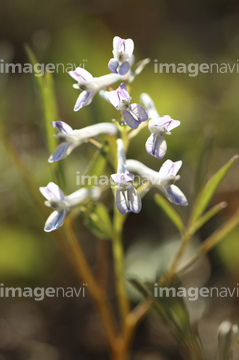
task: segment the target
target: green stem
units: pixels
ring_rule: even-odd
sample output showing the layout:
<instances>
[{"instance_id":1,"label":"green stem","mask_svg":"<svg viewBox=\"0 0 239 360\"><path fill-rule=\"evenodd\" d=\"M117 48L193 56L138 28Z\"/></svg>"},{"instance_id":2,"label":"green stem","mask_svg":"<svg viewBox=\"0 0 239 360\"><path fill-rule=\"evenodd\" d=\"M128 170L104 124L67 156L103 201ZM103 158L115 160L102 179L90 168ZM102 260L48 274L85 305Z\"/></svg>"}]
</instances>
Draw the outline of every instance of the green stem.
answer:
<instances>
[{"instance_id":1,"label":"green stem","mask_svg":"<svg viewBox=\"0 0 239 360\"><path fill-rule=\"evenodd\" d=\"M121 318L121 325L124 332L126 318L129 312L129 303L126 292L125 288L124 279L124 256L122 240L122 234L123 226L125 219L125 215L121 215L115 205L114 209L113 226L114 230L113 231L112 246L114 262L114 266L116 282L116 289L119 307Z\"/></svg>"}]
</instances>

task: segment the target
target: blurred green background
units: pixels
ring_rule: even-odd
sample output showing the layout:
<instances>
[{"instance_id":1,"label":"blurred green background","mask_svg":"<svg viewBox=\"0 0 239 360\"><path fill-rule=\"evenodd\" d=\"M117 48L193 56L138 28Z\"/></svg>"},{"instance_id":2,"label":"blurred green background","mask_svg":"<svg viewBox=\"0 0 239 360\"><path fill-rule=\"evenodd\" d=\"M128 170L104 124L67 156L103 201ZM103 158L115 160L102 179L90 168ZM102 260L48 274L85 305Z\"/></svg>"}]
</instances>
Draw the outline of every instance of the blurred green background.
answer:
<instances>
[{"instance_id":1,"label":"blurred green background","mask_svg":"<svg viewBox=\"0 0 239 360\"><path fill-rule=\"evenodd\" d=\"M29 44L40 63L84 64L85 68L96 77L108 73L107 64L112 55L112 40L115 35L134 40L136 61L149 57L151 62L132 84L131 93L135 102L139 102L141 92L147 92L153 99L160 115L168 114L174 119L180 120L181 124L167 140L168 148L166 157L174 161L183 160L179 185L189 199L189 208L177 209L186 221L196 193L209 177L238 151L239 120L238 115L239 72L237 68L239 57L239 4L235 1L220 0L183 2L161 0L113 2L109 0L66 0L37 2L33 0L0 0L0 59L7 63L29 63L23 44ZM15 299L0 299L0 359L101 359L107 358L103 335L89 299L82 301L71 299L47 299L40 303ZM8 286L69 286L80 285L52 236L43 232L45 220L37 210L28 190L1 141L0 186L1 199L0 206L1 221L0 228L0 282ZM0 116L7 132L7 138L34 176L36 187L45 186L52 180L51 167L47 161L49 155L43 129L43 117L32 74L12 74L0 73ZM136 242L141 244L141 253L152 250L173 240L178 234L163 213L154 203L152 194L148 194L143 201L143 211L138 215L132 214L128 217L125 228L125 249L129 254ZM76 128L103 121L109 121L118 115L114 108L96 96L91 105L75 113L73 109L78 93L72 86L73 82L70 76L61 71L53 74L59 119ZM237 229L209 255L211 273L210 282L235 286L239 275L239 230ZM134 344L134 359L179 359L175 345L150 317L140 328ZM238 168L237 163L223 182L213 200L213 204L223 200L228 201L228 207L201 230L197 240L201 241L233 213L238 206L239 195ZM234 72L205 74L192 77L187 73L178 74L154 73L154 59L161 63L219 63L236 64ZM62 164L66 178L65 191L67 195L76 190L76 171L83 173L95 150L90 143L76 149ZM234 319L239 317L238 298L228 304L219 301L210 322L214 335L213 339L206 336L209 323L202 323L208 357L215 351L216 330L224 315ZM131 142L128 157L137 159L156 170L161 166L162 162L146 154L144 146L149 131L145 129ZM100 243L84 226L80 217L77 222L78 236L91 265L95 269L97 247ZM140 263L140 271L147 277L147 266ZM111 208L112 198L110 193L105 203ZM198 270L201 277L208 265L204 265ZM112 303L115 296L112 291Z\"/></svg>"}]
</instances>

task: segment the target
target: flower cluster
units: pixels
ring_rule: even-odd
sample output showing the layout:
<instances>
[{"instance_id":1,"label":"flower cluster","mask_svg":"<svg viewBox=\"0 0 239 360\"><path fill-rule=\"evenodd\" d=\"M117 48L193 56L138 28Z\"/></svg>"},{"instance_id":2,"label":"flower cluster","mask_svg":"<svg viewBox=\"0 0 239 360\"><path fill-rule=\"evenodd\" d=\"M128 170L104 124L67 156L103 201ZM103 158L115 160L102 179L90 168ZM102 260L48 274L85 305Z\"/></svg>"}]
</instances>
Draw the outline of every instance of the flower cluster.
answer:
<instances>
[{"instance_id":1,"label":"flower cluster","mask_svg":"<svg viewBox=\"0 0 239 360\"><path fill-rule=\"evenodd\" d=\"M59 139L59 144L48 160L51 163L65 158L78 146L101 134L105 134L117 137L120 133L125 135L116 139L117 147L117 172L110 176L114 182L115 201L118 211L122 214L129 212L140 213L142 205L140 195L133 186L134 173L148 177L150 185L161 189L170 201L178 205L187 205L187 200L185 196L174 183L181 177L177 173L182 165L182 161L173 162L168 159L157 172L135 160L126 160L125 146L129 139L128 134L134 129L142 130L141 124L147 122L150 135L145 145L147 153L159 159L163 158L167 150L167 146L164 136L171 134L171 130L180 125L180 121L172 119L169 115L159 116L154 104L149 95L145 93L141 94L140 98L142 105L135 103L131 103L132 98L129 94L127 86L143 69L150 59L145 59L137 64L136 68L132 70L134 62L134 43L132 39L122 39L116 35L113 40L113 58L109 60L108 67L111 73L99 77L95 77L83 68L78 67L68 73L77 83L72 86L81 91L74 106L74 111L77 111L91 103L98 91L100 96L109 102L120 114L119 124L106 122L95 124L81 129L73 130L69 125L62 121L54 121L50 124L59 132L54 136ZM101 194L99 187L81 188L67 197L56 184L51 182L46 187L40 187L41 194L48 200L44 203L55 210L47 219L44 230L48 232L59 228L63 223L64 219L71 209L90 200L98 200ZM112 90L111 86L117 82L121 83L116 90ZM124 127L120 126L123 120Z\"/></svg>"}]
</instances>

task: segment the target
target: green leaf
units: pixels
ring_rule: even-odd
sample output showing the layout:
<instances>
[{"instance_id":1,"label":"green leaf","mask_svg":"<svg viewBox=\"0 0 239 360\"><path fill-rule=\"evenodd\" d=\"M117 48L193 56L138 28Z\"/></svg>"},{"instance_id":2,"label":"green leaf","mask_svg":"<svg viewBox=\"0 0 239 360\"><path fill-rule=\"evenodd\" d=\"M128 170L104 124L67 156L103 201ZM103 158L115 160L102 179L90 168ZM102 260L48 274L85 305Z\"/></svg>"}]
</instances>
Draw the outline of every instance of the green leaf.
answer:
<instances>
[{"instance_id":1,"label":"green leaf","mask_svg":"<svg viewBox=\"0 0 239 360\"><path fill-rule=\"evenodd\" d=\"M100 138L100 142L105 144L105 148L107 148L107 160L111 165L114 169L117 165L117 151L116 136L109 135L105 134L101 134Z\"/></svg>"},{"instance_id":2,"label":"green leaf","mask_svg":"<svg viewBox=\"0 0 239 360\"><path fill-rule=\"evenodd\" d=\"M46 72L46 74L42 76L34 76L37 74L33 74L34 83L35 83L38 95L40 99L44 120L45 130L46 136L49 152L51 155L55 149L57 142L53 135L55 132L54 128L50 124L51 121L57 121L57 108L55 96L53 83L53 79L51 74ZM25 44L25 49L28 57L33 67L37 64L37 60L34 54L29 46Z\"/></svg>"},{"instance_id":3,"label":"green leaf","mask_svg":"<svg viewBox=\"0 0 239 360\"><path fill-rule=\"evenodd\" d=\"M174 279L173 283L169 284L164 284L163 288L168 288L168 292L163 291L162 296L158 296L160 288L155 288L154 283L143 283L134 277L130 277L128 280L144 297L152 299L152 307L156 313L170 329L175 338L179 341L180 346L180 350L184 357L188 359L203 360L203 351L201 345L200 340L191 325L188 312L186 306L182 297L176 295L180 285L178 279ZM173 293L173 292L175 292L175 297Z\"/></svg>"},{"instance_id":4,"label":"green leaf","mask_svg":"<svg viewBox=\"0 0 239 360\"><path fill-rule=\"evenodd\" d=\"M85 219L85 223L92 233L101 239L107 240L112 238L113 229L111 219L110 219L107 207L102 203L98 203L93 209L84 213Z\"/></svg>"},{"instance_id":5,"label":"green leaf","mask_svg":"<svg viewBox=\"0 0 239 360\"><path fill-rule=\"evenodd\" d=\"M37 75L33 73L34 82L36 86L37 94L39 97L41 105L44 121L44 126L45 136L47 143L49 154L53 153L58 144L56 139L54 136L55 131L51 124L52 121L57 121L58 116L57 105L55 95L53 78L50 73L46 72L44 76L34 76ZM50 165L53 170L53 174L60 186L64 189L65 181L64 174L62 168L62 163L56 162ZM25 49L30 62L33 67L38 63L36 58L30 47L27 45L25 45Z\"/></svg>"},{"instance_id":6,"label":"green leaf","mask_svg":"<svg viewBox=\"0 0 239 360\"><path fill-rule=\"evenodd\" d=\"M197 160L197 165L195 177L195 198L199 192L205 184L206 176L207 178L208 170L210 165L213 152L213 148L215 135L215 129L213 126L209 125L204 129L204 133L201 139L202 143L198 161Z\"/></svg>"},{"instance_id":7,"label":"green leaf","mask_svg":"<svg viewBox=\"0 0 239 360\"><path fill-rule=\"evenodd\" d=\"M55 149L57 142L54 136L55 130L52 126L51 123L53 121L57 121L58 115L54 89L53 78L51 74L47 72L43 78L43 90L42 88L43 94L42 93L43 101L43 105L42 103L44 115L45 125L47 140L48 145L50 154L52 154Z\"/></svg>"},{"instance_id":8,"label":"green leaf","mask_svg":"<svg viewBox=\"0 0 239 360\"><path fill-rule=\"evenodd\" d=\"M135 277L129 276L128 275L127 280L144 298L150 297L151 296L144 284L137 278Z\"/></svg>"},{"instance_id":9,"label":"green leaf","mask_svg":"<svg viewBox=\"0 0 239 360\"><path fill-rule=\"evenodd\" d=\"M221 202L213 207L209 210L196 221L193 226L189 230L190 234L192 234L192 235L197 231L207 222L219 212L227 206L227 203L225 202Z\"/></svg>"},{"instance_id":10,"label":"green leaf","mask_svg":"<svg viewBox=\"0 0 239 360\"><path fill-rule=\"evenodd\" d=\"M105 168L107 159L106 160L106 155L108 150L108 146L104 145L102 148L97 150L91 160L85 172L84 178L88 177L87 178L91 181L85 182L84 186L88 187L88 188L95 185L98 185L99 179L99 178L102 174Z\"/></svg>"},{"instance_id":11,"label":"green leaf","mask_svg":"<svg viewBox=\"0 0 239 360\"><path fill-rule=\"evenodd\" d=\"M160 195L158 194L156 194L154 198L157 205L161 207L165 213L169 218L172 222L178 229L181 233L184 233L185 229L185 227L179 215L174 209L169 202Z\"/></svg>"},{"instance_id":12,"label":"green leaf","mask_svg":"<svg viewBox=\"0 0 239 360\"><path fill-rule=\"evenodd\" d=\"M197 251L197 253L185 264L176 272L179 274L183 273L186 269L190 268L194 263L206 254L213 248L222 240L224 239L226 235L227 235L239 225L239 207L238 209L230 219L225 223L216 231L208 238L206 239Z\"/></svg>"},{"instance_id":13,"label":"green leaf","mask_svg":"<svg viewBox=\"0 0 239 360\"><path fill-rule=\"evenodd\" d=\"M209 203L212 197L220 183L223 179L229 170L232 165L238 157L238 154L231 159L221 168L213 175L203 188L201 192L199 194L196 201L193 209L192 214L190 225L193 226L194 224L198 219L204 211Z\"/></svg>"}]
</instances>

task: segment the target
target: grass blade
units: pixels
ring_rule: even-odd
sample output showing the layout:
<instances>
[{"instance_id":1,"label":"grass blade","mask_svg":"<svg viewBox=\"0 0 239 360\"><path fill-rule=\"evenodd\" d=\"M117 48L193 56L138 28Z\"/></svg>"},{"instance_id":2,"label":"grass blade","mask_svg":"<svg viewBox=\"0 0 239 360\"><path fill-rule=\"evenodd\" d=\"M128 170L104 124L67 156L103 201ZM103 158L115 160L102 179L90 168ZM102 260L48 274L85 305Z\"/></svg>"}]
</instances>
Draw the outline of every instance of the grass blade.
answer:
<instances>
[{"instance_id":1,"label":"grass blade","mask_svg":"<svg viewBox=\"0 0 239 360\"><path fill-rule=\"evenodd\" d=\"M185 227L179 215L174 209L169 202L160 195L158 194L156 194L154 198L157 205L161 207L165 213L180 232L180 233L184 233L185 229Z\"/></svg>"},{"instance_id":2,"label":"grass blade","mask_svg":"<svg viewBox=\"0 0 239 360\"><path fill-rule=\"evenodd\" d=\"M209 210L196 221L193 226L189 230L190 233L193 234L197 231L207 222L219 212L227 206L227 203L225 202L221 202L213 207Z\"/></svg>"},{"instance_id":3,"label":"grass blade","mask_svg":"<svg viewBox=\"0 0 239 360\"><path fill-rule=\"evenodd\" d=\"M238 155L236 155L231 159L221 168L212 176L203 188L201 192L199 194L196 201L193 209L192 214L190 225L190 226L194 226L195 223L199 218L206 208L220 183L226 175L232 165L238 157Z\"/></svg>"}]
</instances>

